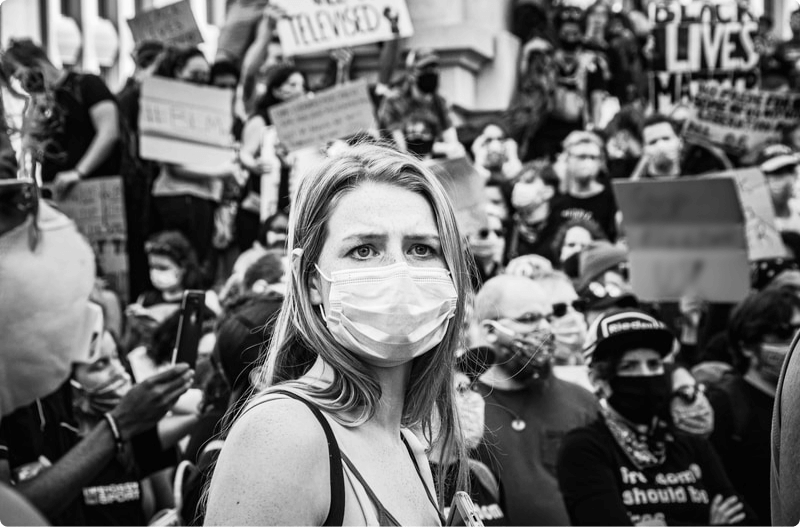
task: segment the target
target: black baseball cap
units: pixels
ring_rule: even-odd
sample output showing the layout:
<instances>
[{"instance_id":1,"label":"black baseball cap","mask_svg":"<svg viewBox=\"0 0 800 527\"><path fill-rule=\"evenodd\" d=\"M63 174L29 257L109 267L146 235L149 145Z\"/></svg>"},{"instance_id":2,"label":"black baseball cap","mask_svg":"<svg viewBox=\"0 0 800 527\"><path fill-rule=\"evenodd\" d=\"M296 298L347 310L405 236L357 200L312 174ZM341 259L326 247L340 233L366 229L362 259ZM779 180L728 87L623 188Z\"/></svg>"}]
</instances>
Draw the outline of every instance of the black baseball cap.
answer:
<instances>
[{"instance_id":1,"label":"black baseball cap","mask_svg":"<svg viewBox=\"0 0 800 527\"><path fill-rule=\"evenodd\" d=\"M589 328L583 355L586 363L590 365L595 361L605 361L623 352L639 348L652 349L664 357L671 353L675 339L674 335L665 324L646 312L636 309L617 309L605 313L597 318Z\"/></svg>"}]
</instances>

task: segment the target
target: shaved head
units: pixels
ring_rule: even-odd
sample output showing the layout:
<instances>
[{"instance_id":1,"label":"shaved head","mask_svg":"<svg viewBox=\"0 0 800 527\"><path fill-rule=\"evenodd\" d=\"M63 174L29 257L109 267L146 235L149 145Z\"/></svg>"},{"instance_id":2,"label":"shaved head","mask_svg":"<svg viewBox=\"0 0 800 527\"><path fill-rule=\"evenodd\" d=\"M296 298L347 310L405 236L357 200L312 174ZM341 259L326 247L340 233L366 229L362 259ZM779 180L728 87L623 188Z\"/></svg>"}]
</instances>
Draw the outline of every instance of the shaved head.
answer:
<instances>
[{"instance_id":1,"label":"shaved head","mask_svg":"<svg viewBox=\"0 0 800 527\"><path fill-rule=\"evenodd\" d=\"M479 291L475 298L474 320L478 322L485 320L494 320L506 317L514 318L533 309L537 311L547 312L551 311L550 304L547 299L544 289L529 278L509 275L499 275L487 281Z\"/></svg>"}]
</instances>

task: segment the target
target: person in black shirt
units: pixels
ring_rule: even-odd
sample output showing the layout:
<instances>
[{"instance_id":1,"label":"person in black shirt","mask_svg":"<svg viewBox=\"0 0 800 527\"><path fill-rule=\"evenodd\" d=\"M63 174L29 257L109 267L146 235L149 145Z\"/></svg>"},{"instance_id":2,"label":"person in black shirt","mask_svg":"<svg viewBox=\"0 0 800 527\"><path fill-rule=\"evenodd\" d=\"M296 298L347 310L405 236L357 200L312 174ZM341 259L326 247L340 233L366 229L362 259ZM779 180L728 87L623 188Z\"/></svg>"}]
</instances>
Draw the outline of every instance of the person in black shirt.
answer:
<instances>
[{"instance_id":1,"label":"person in black shirt","mask_svg":"<svg viewBox=\"0 0 800 527\"><path fill-rule=\"evenodd\" d=\"M736 372L728 372L707 391L714 410L716 425L710 438L729 474L733 484L755 511L761 521L765 523L770 521L769 475L770 459L769 442L776 388L782 365L788 352L792 337L800 326L800 299L791 290L780 288L766 290L746 298L733 313L728 331Z\"/></svg>"},{"instance_id":2,"label":"person in black shirt","mask_svg":"<svg viewBox=\"0 0 800 527\"><path fill-rule=\"evenodd\" d=\"M598 224L610 241L616 241L617 229L616 221L617 207L613 192L609 185L599 181L604 159L603 153L604 147L603 140L594 133L579 131L570 134L563 143L565 157L567 192L554 198L551 204L551 221L559 226L571 219L580 219L591 220Z\"/></svg>"},{"instance_id":3,"label":"person in black shirt","mask_svg":"<svg viewBox=\"0 0 800 527\"><path fill-rule=\"evenodd\" d=\"M29 132L42 164L42 180L46 183L54 183L56 196L66 193L72 185L86 177L120 175L119 115L115 99L101 78L90 74L80 74L56 68L49 60L44 50L26 38L11 42L3 54L2 68L6 76L17 80L22 89L31 96L31 110L28 115L31 125Z\"/></svg>"},{"instance_id":4,"label":"person in black shirt","mask_svg":"<svg viewBox=\"0 0 800 527\"><path fill-rule=\"evenodd\" d=\"M672 384L663 359L673 350L674 336L662 322L639 310L624 309L610 311L596 320L590 328L584 355L590 369L590 379L605 403L600 418L595 422L566 434L558 460L558 481L573 525L730 525L753 519L749 510L739 501L719 459L707 440L695 435L683 434L669 425Z\"/></svg>"}]
</instances>

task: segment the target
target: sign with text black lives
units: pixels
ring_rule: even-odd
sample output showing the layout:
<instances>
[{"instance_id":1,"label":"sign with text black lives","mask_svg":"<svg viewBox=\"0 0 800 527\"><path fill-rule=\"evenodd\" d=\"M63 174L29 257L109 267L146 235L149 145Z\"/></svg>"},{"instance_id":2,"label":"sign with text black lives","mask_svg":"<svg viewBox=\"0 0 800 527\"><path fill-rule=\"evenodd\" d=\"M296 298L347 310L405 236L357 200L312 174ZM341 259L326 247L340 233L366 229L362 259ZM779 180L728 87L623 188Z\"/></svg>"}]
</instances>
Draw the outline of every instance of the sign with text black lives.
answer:
<instances>
[{"instance_id":1,"label":"sign with text black lives","mask_svg":"<svg viewBox=\"0 0 800 527\"><path fill-rule=\"evenodd\" d=\"M750 291L748 253L745 221L734 180L730 178L688 178L666 181L614 182L613 187L623 218L623 226L630 252L631 282L635 293L640 299L650 302L676 301L688 295L708 301L739 303Z\"/></svg>"},{"instance_id":2,"label":"sign with text black lives","mask_svg":"<svg viewBox=\"0 0 800 527\"><path fill-rule=\"evenodd\" d=\"M234 153L231 132L233 121L231 106L233 95L231 90L193 84L156 77L147 77L142 83L139 122L140 144L140 156L145 159L171 163L200 165L204 164L219 165L231 159Z\"/></svg>"},{"instance_id":3,"label":"sign with text black lives","mask_svg":"<svg viewBox=\"0 0 800 527\"><path fill-rule=\"evenodd\" d=\"M277 105L268 110L277 131L278 139L291 151L309 147L322 147L331 141L374 129L375 125L372 104L369 97L366 81L361 80L340 85L315 93L313 97L298 99Z\"/></svg>"},{"instance_id":4,"label":"sign with text black lives","mask_svg":"<svg viewBox=\"0 0 800 527\"><path fill-rule=\"evenodd\" d=\"M176 45L195 46L203 42L204 40L194 17L191 7L190 0L182 0L175 3L159 8L146 11L127 21L133 37L136 44L150 40Z\"/></svg>"},{"instance_id":5,"label":"sign with text black lives","mask_svg":"<svg viewBox=\"0 0 800 527\"><path fill-rule=\"evenodd\" d=\"M687 138L699 138L715 144L735 155L744 155L771 141L779 141L784 127L793 127L800 123L800 94L768 92L755 90L741 91L716 85L712 83L703 83L693 99L694 113L686 125L685 134Z\"/></svg>"},{"instance_id":6,"label":"sign with text black lives","mask_svg":"<svg viewBox=\"0 0 800 527\"><path fill-rule=\"evenodd\" d=\"M667 113L676 105L688 103L697 91L701 81L712 80L741 89L752 88L759 81L756 69L759 59L753 39L758 27L757 21L735 1L712 2L706 1L679 2L675 1L654 3L649 6L648 14L653 27L654 44L650 77L651 102L656 111Z\"/></svg>"},{"instance_id":7,"label":"sign with text black lives","mask_svg":"<svg viewBox=\"0 0 800 527\"><path fill-rule=\"evenodd\" d=\"M338 48L355 46L390 40L395 38L387 12L398 16L399 36L405 38L413 36L413 28L410 16L405 0L273 0L273 3L285 11L287 15L278 21L277 29L284 54L288 56L301 55Z\"/></svg>"},{"instance_id":8,"label":"sign with text black lives","mask_svg":"<svg viewBox=\"0 0 800 527\"><path fill-rule=\"evenodd\" d=\"M106 279L114 290L118 292L123 300L128 299L128 278L127 231L122 178L116 176L83 180L76 184L65 198L57 202L59 209L72 219L81 233L88 239L94 250Z\"/></svg>"}]
</instances>

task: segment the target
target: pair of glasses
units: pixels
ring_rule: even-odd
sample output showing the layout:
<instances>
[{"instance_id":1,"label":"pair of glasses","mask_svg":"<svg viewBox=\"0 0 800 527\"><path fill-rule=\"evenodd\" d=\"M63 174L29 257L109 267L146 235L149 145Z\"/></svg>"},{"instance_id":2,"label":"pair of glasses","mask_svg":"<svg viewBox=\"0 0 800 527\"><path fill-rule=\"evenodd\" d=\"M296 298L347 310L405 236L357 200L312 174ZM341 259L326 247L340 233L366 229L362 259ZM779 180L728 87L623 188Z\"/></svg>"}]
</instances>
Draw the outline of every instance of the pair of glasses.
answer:
<instances>
[{"instance_id":1,"label":"pair of glasses","mask_svg":"<svg viewBox=\"0 0 800 527\"><path fill-rule=\"evenodd\" d=\"M693 384L680 386L673 392L673 396L680 399L687 404L691 404L695 402L697 398L700 394L705 392L705 385L699 384Z\"/></svg>"},{"instance_id":2,"label":"pair of glasses","mask_svg":"<svg viewBox=\"0 0 800 527\"><path fill-rule=\"evenodd\" d=\"M485 240L489 237L490 233L494 233L498 237L503 238L505 235L505 231L502 229L493 229L483 228L477 231L479 239Z\"/></svg>"},{"instance_id":3,"label":"pair of glasses","mask_svg":"<svg viewBox=\"0 0 800 527\"><path fill-rule=\"evenodd\" d=\"M584 299L577 299L569 303L556 303L552 305L553 313L554 318L560 318L566 315L569 311L570 307L575 311L579 312L583 312L586 308L587 304Z\"/></svg>"}]
</instances>

